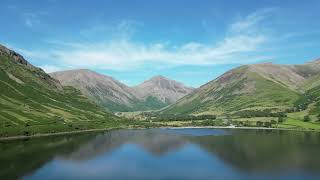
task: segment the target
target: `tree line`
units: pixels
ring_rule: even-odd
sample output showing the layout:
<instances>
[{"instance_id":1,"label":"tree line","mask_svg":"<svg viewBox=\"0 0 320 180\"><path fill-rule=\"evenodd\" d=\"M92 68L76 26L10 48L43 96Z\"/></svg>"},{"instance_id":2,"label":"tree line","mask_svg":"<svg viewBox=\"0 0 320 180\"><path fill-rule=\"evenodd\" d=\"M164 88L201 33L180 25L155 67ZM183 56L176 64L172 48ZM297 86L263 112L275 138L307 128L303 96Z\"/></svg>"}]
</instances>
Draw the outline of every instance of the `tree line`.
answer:
<instances>
[{"instance_id":1,"label":"tree line","mask_svg":"<svg viewBox=\"0 0 320 180\"><path fill-rule=\"evenodd\" d=\"M237 116L241 118L245 118L260 117L287 117L286 113L284 112L271 112L271 110L270 109L267 109L263 110L245 110L234 113L233 116Z\"/></svg>"},{"instance_id":2,"label":"tree line","mask_svg":"<svg viewBox=\"0 0 320 180\"><path fill-rule=\"evenodd\" d=\"M217 118L216 115L196 115L198 116L192 115L171 115L161 114L157 114L159 115L152 117L147 118L149 119L163 121L180 121L197 120L215 120Z\"/></svg>"}]
</instances>

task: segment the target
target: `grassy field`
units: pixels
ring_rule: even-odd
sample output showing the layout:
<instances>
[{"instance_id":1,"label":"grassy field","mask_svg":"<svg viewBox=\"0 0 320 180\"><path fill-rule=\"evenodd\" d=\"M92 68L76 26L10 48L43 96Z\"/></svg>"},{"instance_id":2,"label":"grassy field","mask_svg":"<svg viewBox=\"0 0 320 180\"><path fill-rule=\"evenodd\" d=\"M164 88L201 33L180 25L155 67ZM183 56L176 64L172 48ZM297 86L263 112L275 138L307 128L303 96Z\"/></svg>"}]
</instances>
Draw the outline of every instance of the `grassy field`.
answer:
<instances>
[{"instance_id":1,"label":"grassy field","mask_svg":"<svg viewBox=\"0 0 320 180\"><path fill-rule=\"evenodd\" d=\"M279 124L278 123L278 128L284 128L297 129L301 129L316 130L320 130L320 123L318 122L305 122L301 120L297 119L290 118L286 118L286 119L283 123Z\"/></svg>"},{"instance_id":2,"label":"grassy field","mask_svg":"<svg viewBox=\"0 0 320 180\"><path fill-rule=\"evenodd\" d=\"M169 126L174 127L203 126L231 126L229 125L240 127L259 127L259 122L261 127L268 127L289 129L306 130L320 130L320 123L315 115L309 115L309 110L299 112L287 113L287 117L283 118L283 122L278 122L279 118L277 117L256 117L246 118L232 117L228 117L224 115L217 116L217 119L207 120L176 120L176 121L150 119L148 121L148 117L144 116L144 112L136 112L124 113L120 116L131 119L131 126L139 127L133 124L140 123L140 125L144 125L150 127ZM311 116L310 117L310 122L304 122L303 118L307 115Z\"/></svg>"}]
</instances>

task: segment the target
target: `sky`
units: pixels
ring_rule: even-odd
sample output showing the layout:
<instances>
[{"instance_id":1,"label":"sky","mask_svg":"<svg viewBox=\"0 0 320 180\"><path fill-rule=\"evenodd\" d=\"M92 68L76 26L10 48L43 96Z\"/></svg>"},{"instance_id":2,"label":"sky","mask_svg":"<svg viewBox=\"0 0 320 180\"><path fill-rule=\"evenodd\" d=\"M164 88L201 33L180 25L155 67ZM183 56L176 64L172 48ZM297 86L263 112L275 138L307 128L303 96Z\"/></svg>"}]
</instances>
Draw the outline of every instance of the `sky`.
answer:
<instances>
[{"instance_id":1,"label":"sky","mask_svg":"<svg viewBox=\"0 0 320 180\"><path fill-rule=\"evenodd\" d=\"M112 77L128 85L134 86L156 75L162 75L181 82L189 86L198 87L207 82L216 78L232 68L245 64L268 62L283 64L300 64L320 57L320 0L314 0L303 1L299 0L200 0L89 0L1 0L0 11L0 43L20 53L31 63L42 68L48 73L56 71L75 69L90 69Z\"/></svg>"}]
</instances>

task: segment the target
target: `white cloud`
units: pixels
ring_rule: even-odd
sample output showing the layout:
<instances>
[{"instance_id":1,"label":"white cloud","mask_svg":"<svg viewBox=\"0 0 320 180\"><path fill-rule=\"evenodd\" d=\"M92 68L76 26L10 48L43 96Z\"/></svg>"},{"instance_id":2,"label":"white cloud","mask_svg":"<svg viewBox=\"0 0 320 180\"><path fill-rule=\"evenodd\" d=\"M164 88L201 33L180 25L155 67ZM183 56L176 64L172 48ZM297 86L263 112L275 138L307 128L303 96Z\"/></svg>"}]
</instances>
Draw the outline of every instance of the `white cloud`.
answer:
<instances>
[{"instance_id":1,"label":"white cloud","mask_svg":"<svg viewBox=\"0 0 320 180\"><path fill-rule=\"evenodd\" d=\"M39 67L44 70L46 73L50 73L58 71L61 71L63 69L61 67L53 65L44 65Z\"/></svg>"},{"instance_id":2,"label":"white cloud","mask_svg":"<svg viewBox=\"0 0 320 180\"><path fill-rule=\"evenodd\" d=\"M269 58L262 55L256 55L262 45L268 41L268 36L264 33L260 32L261 29L260 24L267 19L272 11L269 9L258 11L243 18L230 25L227 31L229 32L224 39L218 42L210 44L206 44L195 42L190 42L177 47L168 43L141 43L131 40L130 36L134 33L137 22L133 21L122 21L116 25L114 31L118 31L126 36L114 36L116 38L95 42L76 42L50 41L50 44L57 48L45 52L41 51L26 52L25 55L36 58L42 58L55 64L61 64L60 70L65 67L122 70L134 68L143 68L150 64L154 67L161 67L187 65L211 65L237 63L246 63L266 60L257 58ZM110 27L100 26L82 31L82 35L88 35L106 30L110 31ZM46 65L44 68L48 71L60 69L58 67Z\"/></svg>"},{"instance_id":3,"label":"white cloud","mask_svg":"<svg viewBox=\"0 0 320 180\"><path fill-rule=\"evenodd\" d=\"M50 52L52 57L56 57L55 59L62 64L77 68L84 67L106 69L110 69L123 70L131 68L138 68L142 67L146 64L174 66L183 65L209 65L233 63L237 63L239 55L256 51L259 45L267 40L264 36L251 37L247 36L237 36L233 37L229 37L220 42L216 45L211 45L213 46L193 42L177 47L173 51L170 46L163 44L141 44L126 40L114 41L106 43L94 44L89 43L77 48L55 50ZM245 59L242 61L250 61L250 59Z\"/></svg>"}]
</instances>

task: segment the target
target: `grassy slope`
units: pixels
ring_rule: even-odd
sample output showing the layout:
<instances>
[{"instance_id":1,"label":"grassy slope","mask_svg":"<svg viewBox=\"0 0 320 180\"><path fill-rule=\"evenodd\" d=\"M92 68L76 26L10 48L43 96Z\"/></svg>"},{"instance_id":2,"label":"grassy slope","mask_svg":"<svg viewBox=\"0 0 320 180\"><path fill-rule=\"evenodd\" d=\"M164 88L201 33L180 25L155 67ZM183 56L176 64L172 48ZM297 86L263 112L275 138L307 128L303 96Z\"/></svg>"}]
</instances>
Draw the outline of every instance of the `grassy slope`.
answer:
<instances>
[{"instance_id":1,"label":"grassy slope","mask_svg":"<svg viewBox=\"0 0 320 180\"><path fill-rule=\"evenodd\" d=\"M155 97L151 96L148 97L143 101L140 100L135 103L134 104L134 105L132 109L135 111L139 111L154 110L160 109L168 105L168 104L165 103L161 101Z\"/></svg>"},{"instance_id":2,"label":"grassy slope","mask_svg":"<svg viewBox=\"0 0 320 180\"><path fill-rule=\"evenodd\" d=\"M42 133L55 132L94 128L107 127L115 125L115 117L98 107L87 99L76 89L69 87L61 87L49 76L39 69L34 67L15 63L10 56L2 55L0 59L0 136L21 135L29 135L37 133Z\"/></svg>"},{"instance_id":3,"label":"grassy slope","mask_svg":"<svg viewBox=\"0 0 320 180\"><path fill-rule=\"evenodd\" d=\"M164 110L164 113L175 114L194 113L196 114L204 112L210 114L210 113L229 112L237 111L243 109L254 109L265 108L273 109L271 108L281 109L290 108L294 102L301 96L298 93L270 80L264 78L258 74L247 70L246 66L243 66L232 71L232 76L228 77L227 83L223 84L219 79L209 83L203 88L187 96L176 104ZM251 90L247 88L251 86Z\"/></svg>"},{"instance_id":4,"label":"grassy slope","mask_svg":"<svg viewBox=\"0 0 320 180\"><path fill-rule=\"evenodd\" d=\"M168 105L169 104L164 103L156 98L151 96L150 96L144 100L134 99L132 101L130 106L128 105L121 104L110 101L98 102L97 103L108 110L112 112L127 112L142 111L155 110L160 109Z\"/></svg>"},{"instance_id":5,"label":"grassy slope","mask_svg":"<svg viewBox=\"0 0 320 180\"><path fill-rule=\"evenodd\" d=\"M129 101L129 103L128 104L118 103L111 100L106 99L102 99L98 96L93 95L96 94L100 94L102 90L90 89L88 90L91 91L90 95L87 95L87 97L94 101L98 104L103 107L107 110L111 112L125 112L138 111L155 110L160 109L168 105L167 103L164 103L158 99L152 96L147 97L145 100L141 100L136 98L132 98L128 97ZM106 94L110 94L109 90L105 89L103 93ZM76 86L72 86L78 89L83 89Z\"/></svg>"},{"instance_id":6,"label":"grassy slope","mask_svg":"<svg viewBox=\"0 0 320 180\"><path fill-rule=\"evenodd\" d=\"M295 106L303 110L307 110L309 115L313 115L315 116L320 114L320 85L316 86L311 86L312 88L307 90L295 103ZM320 79L319 80L320 82Z\"/></svg>"},{"instance_id":7,"label":"grassy slope","mask_svg":"<svg viewBox=\"0 0 320 180\"><path fill-rule=\"evenodd\" d=\"M309 111L311 115L319 115L320 113L320 85L318 86L313 88L309 90L308 90L307 94L309 94L312 98L312 104L310 105L309 106L310 111Z\"/></svg>"}]
</instances>

